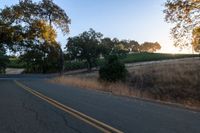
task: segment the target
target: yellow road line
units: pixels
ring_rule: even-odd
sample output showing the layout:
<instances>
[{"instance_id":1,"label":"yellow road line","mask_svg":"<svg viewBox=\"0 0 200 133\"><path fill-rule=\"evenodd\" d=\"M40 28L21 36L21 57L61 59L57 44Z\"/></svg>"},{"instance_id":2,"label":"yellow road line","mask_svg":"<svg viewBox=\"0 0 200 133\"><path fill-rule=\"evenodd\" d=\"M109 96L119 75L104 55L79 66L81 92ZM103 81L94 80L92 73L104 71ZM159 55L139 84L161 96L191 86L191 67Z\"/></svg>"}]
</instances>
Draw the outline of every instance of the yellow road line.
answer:
<instances>
[{"instance_id":1,"label":"yellow road line","mask_svg":"<svg viewBox=\"0 0 200 133\"><path fill-rule=\"evenodd\" d=\"M19 86L30 93L36 96L52 105L57 108L63 111L68 113L73 116L96 128L105 133L123 133L123 132L106 124L95 119L80 112L72 108L62 104L57 101L54 100L34 90L29 87L26 86L18 81L15 80L14 82Z\"/></svg>"}]
</instances>

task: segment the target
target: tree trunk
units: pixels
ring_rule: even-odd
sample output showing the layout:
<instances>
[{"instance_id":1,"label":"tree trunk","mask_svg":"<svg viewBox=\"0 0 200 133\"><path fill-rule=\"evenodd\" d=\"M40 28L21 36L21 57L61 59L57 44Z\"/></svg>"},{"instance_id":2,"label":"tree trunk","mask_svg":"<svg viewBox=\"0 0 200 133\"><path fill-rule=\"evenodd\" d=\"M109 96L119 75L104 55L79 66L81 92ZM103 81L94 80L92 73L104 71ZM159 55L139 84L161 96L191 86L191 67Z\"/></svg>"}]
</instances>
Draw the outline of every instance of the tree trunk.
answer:
<instances>
[{"instance_id":1,"label":"tree trunk","mask_svg":"<svg viewBox=\"0 0 200 133\"><path fill-rule=\"evenodd\" d=\"M61 46L60 48L60 63L59 61L60 67L59 65L60 70L58 71L60 71L60 75L63 75L64 71L64 57L63 52Z\"/></svg>"},{"instance_id":2,"label":"tree trunk","mask_svg":"<svg viewBox=\"0 0 200 133\"><path fill-rule=\"evenodd\" d=\"M88 69L89 72L91 72L92 68L92 63L90 59L87 59Z\"/></svg>"}]
</instances>

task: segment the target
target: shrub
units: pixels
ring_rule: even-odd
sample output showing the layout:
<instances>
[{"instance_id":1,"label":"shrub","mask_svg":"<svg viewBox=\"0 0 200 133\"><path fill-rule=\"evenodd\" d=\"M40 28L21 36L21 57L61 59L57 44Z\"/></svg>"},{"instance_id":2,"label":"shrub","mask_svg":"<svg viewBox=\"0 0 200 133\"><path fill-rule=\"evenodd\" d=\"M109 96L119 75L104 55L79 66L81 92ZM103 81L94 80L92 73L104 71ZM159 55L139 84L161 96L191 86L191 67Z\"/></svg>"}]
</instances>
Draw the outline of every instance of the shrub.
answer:
<instances>
[{"instance_id":1,"label":"shrub","mask_svg":"<svg viewBox=\"0 0 200 133\"><path fill-rule=\"evenodd\" d=\"M127 73L127 71L124 64L120 62L119 58L117 58L119 57L115 55L111 55L107 57L105 62L103 66L100 68L99 72L100 78L100 80L111 82L121 81L125 81Z\"/></svg>"}]
</instances>

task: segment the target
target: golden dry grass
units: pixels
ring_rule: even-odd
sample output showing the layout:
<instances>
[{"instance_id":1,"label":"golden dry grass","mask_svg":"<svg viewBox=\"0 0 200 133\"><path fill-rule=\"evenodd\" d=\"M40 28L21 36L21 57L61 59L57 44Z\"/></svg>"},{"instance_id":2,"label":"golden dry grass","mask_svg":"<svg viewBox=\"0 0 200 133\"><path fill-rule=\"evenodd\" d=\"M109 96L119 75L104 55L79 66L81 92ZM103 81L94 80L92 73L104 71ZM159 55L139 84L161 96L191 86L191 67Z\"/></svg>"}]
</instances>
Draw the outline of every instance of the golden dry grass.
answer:
<instances>
[{"instance_id":1,"label":"golden dry grass","mask_svg":"<svg viewBox=\"0 0 200 133\"><path fill-rule=\"evenodd\" d=\"M177 102L184 104L191 105L196 104L200 105L200 59L191 59L189 60L185 60L167 63L157 64L153 64L137 67L130 69L129 85L141 91L141 93L146 92L150 93L152 97L152 98L161 100Z\"/></svg>"},{"instance_id":2,"label":"golden dry grass","mask_svg":"<svg viewBox=\"0 0 200 133\"><path fill-rule=\"evenodd\" d=\"M172 102L179 103L190 106L196 106L200 107L200 59L188 59L184 60L168 62L152 64L148 64L146 65L129 67L129 76L126 83L110 83L100 82L98 79L98 73L87 74L83 74L72 76L68 76L56 78L51 81L56 83L73 86L82 88L98 90L103 91L110 92L116 95L144 98L145 99L154 99L163 101L168 102Z\"/></svg>"},{"instance_id":3,"label":"golden dry grass","mask_svg":"<svg viewBox=\"0 0 200 133\"><path fill-rule=\"evenodd\" d=\"M80 76L75 76L59 77L52 80L50 81L52 82L67 85L88 89L90 89L102 91L113 93L113 94L126 96L130 94L130 90L128 86L125 84L120 82L118 83L112 83L100 82L97 78L85 77L78 75Z\"/></svg>"}]
</instances>

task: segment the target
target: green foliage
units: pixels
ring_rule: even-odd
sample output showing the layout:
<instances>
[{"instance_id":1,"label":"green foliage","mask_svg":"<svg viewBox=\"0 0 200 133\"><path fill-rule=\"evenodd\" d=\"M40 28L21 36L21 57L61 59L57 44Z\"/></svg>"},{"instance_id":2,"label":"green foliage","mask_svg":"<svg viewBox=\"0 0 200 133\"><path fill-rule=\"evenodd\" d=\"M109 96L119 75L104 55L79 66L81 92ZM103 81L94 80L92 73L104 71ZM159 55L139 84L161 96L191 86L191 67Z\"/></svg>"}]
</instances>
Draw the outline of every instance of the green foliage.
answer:
<instances>
[{"instance_id":1,"label":"green foliage","mask_svg":"<svg viewBox=\"0 0 200 133\"><path fill-rule=\"evenodd\" d=\"M0 17L0 44L2 46L5 48L6 47L13 51L16 51L19 47L17 46L22 45L23 37L24 34L23 31L22 27L19 25L14 25L14 26L8 23L3 22Z\"/></svg>"},{"instance_id":2,"label":"green foliage","mask_svg":"<svg viewBox=\"0 0 200 133\"><path fill-rule=\"evenodd\" d=\"M11 49L9 50L17 51L24 54L20 57L25 63L26 68L28 72L50 72L61 71L63 62L62 54L62 50L59 44L56 40L56 31L54 27L58 28L65 34L69 32L69 26L70 21L64 10L62 9L53 2L53 0L43 0L38 2L34 2L31 0L21 1L17 4L7 7L6 7L0 11L0 29L1 27L0 34L1 39L0 41L0 45L4 45L4 47Z\"/></svg>"},{"instance_id":3,"label":"green foliage","mask_svg":"<svg viewBox=\"0 0 200 133\"><path fill-rule=\"evenodd\" d=\"M60 48L55 43L54 45L46 43L47 44L40 45L39 47L32 49L28 51L20 57L21 60L25 62L26 73L27 72L32 72L43 73L58 72L59 69L60 71L60 54L59 50Z\"/></svg>"},{"instance_id":4,"label":"green foliage","mask_svg":"<svg viewBox=\"0 0 200 133\"><path fill-rule=\"evenodd\" d=\"M7 65L8 61L9 62L8 58L5 54L5 50L1 45L0 48L1 46L0 51L0 73L5 73L5 69Z\"/></svg>"},{"instance_id":5,"label":"green foliage","mask_svg":"<svg viewBox=\"0 0 200 133\"><path fill-rule=\"evenodd\" d=\"M98 59L99 57L101 52L100 49L100 42L102 35L101 33L96 32L92 29L91 29L88 31L84 32L78 36L73 37L68 39L68 42L66 46L67 52L67 53L71 59L78 59L84 61L82 60L86 60L86 61L88 65L88 70L91 70L92 66L96 64L97 57Z\"/></svg>"},{"instance_id":6,"label":"green foliage","mask_svg":"<svg viewBox=\"0 0 200 133\"><path fill-rule=\"evenodd\" d=\"M8 62L7 67L12 68L24 68L25 67L25 63L22 61L17 57L9 57L9 64Z\"/></svg>"},{"instance_id":7,"label":"green foliage","mask_svg":"<svg viewBox=\"0 0 200 133\"><path fill-rule=\"evenodd\" d=\"M105 64L100 68L99 73L100 79L106 81L110 82L123 81L125 80L127 75L127 71L124 64L120 62L119 58L115 55L110 55L106 60Z\"/></svg>"},{"instance_id":8,"label":"green foliage","mask_svg":"<svg viewBox=\"0 0 200 133\"><path fill-rule=\"evenodd\" d=\"M19 4L16 4L9 7L5 7L0 13L0 20L1 20L6 23L13 24L22 23L22 21L24 26L28 25L34 21L37 20L41 20L45 21L49 23L49 25L54 25L63 31L63 33L67 33L69 32L69 28L68 24L70 23L70 20L65 11L53 2L53 0L43 0L38 2L34 2L31 0L26 0L24 1L20 1Z\"/></svg>"},{"instance_id":9,"label":"green foliage","mask_svg":"<svg viewBox=\"0 0 200 133\"><path fill-rule=\"evenodd\" d=\"M69 62L70 61L66 62L65 63L65 71L74 70L83 69L87 68L87 63L83 61L75 61Z\"/></svg>"},{"instance_id":10,"label":"green foliage","mask_svg":"<svg viewBox=\"0 0 200 133\"><path fill-rule=\"evenodd\" d=\"M126 56L118 56L120 61L124 63L132 63L139 62L152 61L156 61L170 59L188 58L193 57L198 57L198 55L190 54L169 54L153 53L136 53L132 54L126 54ZM65 70L72 70L83 69L87 68L87 63L84 61L80 61L76 60L78 61L69 61L65 63ZM105 59L98 59L96 63L97 66L103 66L105 62Z\"/></svg>"},{"instance_id":11,"label":"green foliage","mask_svg":"<svg viewBox=\"0 0 200 133\"><path fill-rule=\"evenodd\" d=\"M112 54L115 54L119 56L123 56L127 54L129 51L129 50L125 48L124 44L120 43L116 45L115 45L113 49Z\"/></svg>"},{"instance_id":12,"label":"green foliage","mask_svg":"<svg viewBox=\"0 0 200 133\"><path fill-rule=\"evenodd\" d=\"M161 49L161 47L159 43L157 42L154 43L150 42L146 42L142 44L139 46L140 53L141 52L150 52L151 53L156 52L156 51Z\"/></svg>"},{"instance_id":13,"label":"green foliage","mask_svg":"<svg viewBox=\"0 0 200 133\"><path fill-rule=\"evenodd\" d=\"M102 55L105 57L111 54L115 45L114 41L107 37L108 38L103 38L101 41L101 45L100 46Z\"/></svg>"},{"instance_id":14,"label":"green foliage","mask_svg":"<svg viewBox=\"0 0 200 133\"><path fill-rule=\"evenodd\" d=\"M69 61L65 62L65 66L64 64L65 68L64 66L65 70L65 71L76 70L80 69L84 69L88 67L87 62L85 61ZM104 64L105 60L101 59L99 59L97 60L95 65L93 65L93 67L102 66Z\"/></svg>"},{"instance_id":15,"label":"green foliage","mask_svg":"<svg viewBox=\"0 0 200 133\"><path fill-rule=\"evenodd\" d=\"M47 23L45 21L39 20L35 20L30 26L30 28L28 32L28 41L27 41L30 46L31 47L26 48L26 52L21 56L21 61L22 59L25 63L26 61L26 71L29 72L38 72L36 73L44 72L42 73L56 72L60 70L61 69L59 65L61 65L60 62L60 56L61 58L60 51L60 46L56 41L56 33L52 26L51 26Z\"/></svg>"},{"instance_id":16,"label":"green foliage","mask_svg":"<svg viewBox=\"0 0 200 133\"><path fill-rule=\"evenodd\" d=\"M156 61L163 60L172 59L187 58L194 57L198 57L198 55L190 54L170 54L154 53L136 53L132 54L129 54L124 58L121 59L122 62L127 63L141 62L150 61Z\"/></svg>"},{"instance_id":17,"label":"green foliage","mask_svg":"<svg viewBox=\"0 0 200 133\"><path fill-rule=\"evenodd\" d=\"M138 42L133 40L123 40L119 41L117 38L111 39L107 37L101 40L101 52L104 57L108 56L112 54L116 54L120 56L124 56L125 55L132 51L135 52L139 52L139 46L140 46Z\"/></svg>"},{"instance_id":18,"label":"green foliage","mask_svg":"<svg viewBox=\"0 0 200 133\"><path fill-rule=\"evenodd\" d=\"M185 47L191 44L192 38L191 34L193 30L196 26L199 26L200 20L200 11L199 13L200 5L200 0L166 0L164 14L165 12L165 17L166 21L173 24L174 26L171 32L174 38L175 42L175 46Z\"/></svg>"},{"instance_id":19,"label":"green foliage","mask_svg":"<svg viewBox=\"0 0 200 133\"><path fill-rule=\"evenodd\" d=\"M129 49L133 52L139 52L140 50L139 51L139 46L140 46L138 42L134 40L130 40L127 44L126 46L125 44L125 48Z\"/></svg>"}]
</instances>

